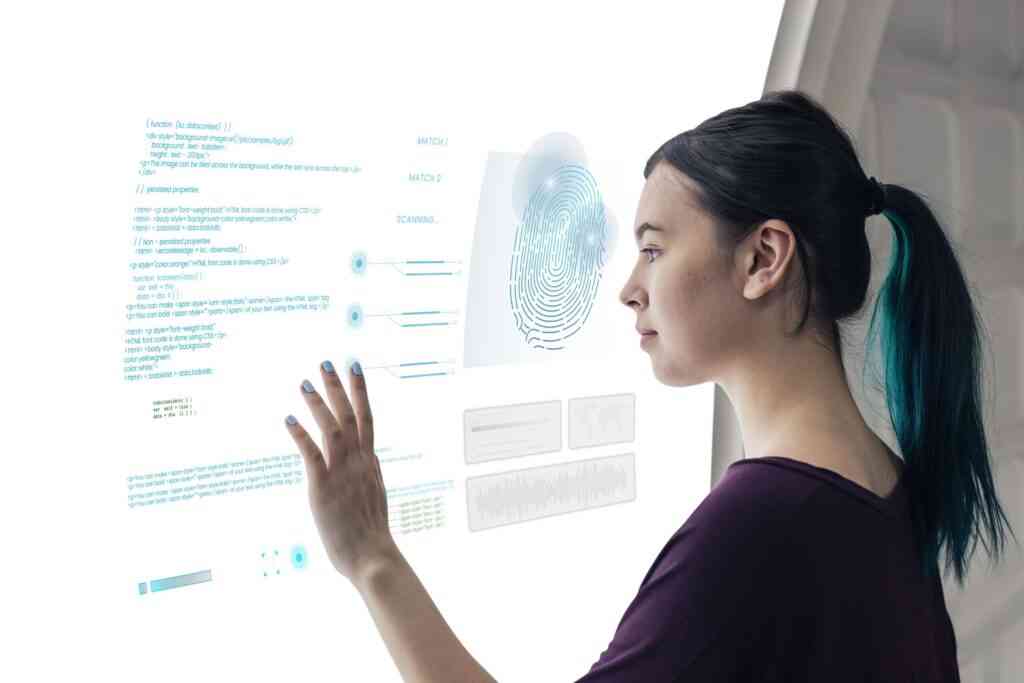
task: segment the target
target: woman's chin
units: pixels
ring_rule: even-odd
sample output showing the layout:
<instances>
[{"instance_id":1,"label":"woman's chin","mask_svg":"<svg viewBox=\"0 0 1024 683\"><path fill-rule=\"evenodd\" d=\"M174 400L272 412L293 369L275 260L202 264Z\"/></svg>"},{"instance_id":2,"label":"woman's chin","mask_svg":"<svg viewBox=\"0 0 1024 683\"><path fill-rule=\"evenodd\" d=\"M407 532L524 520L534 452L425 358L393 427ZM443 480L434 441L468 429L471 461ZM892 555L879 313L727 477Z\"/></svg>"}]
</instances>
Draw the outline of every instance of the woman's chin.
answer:
<instances>
[{"instance_id":1,"label":"woman's chin","mask_svg":"<svg viewBox=\"0 0 1024 683\"><path fill-rule=\"evenodd\" d=\"M660 362L657 357L652 357L652 367L655 377L661 384L674 387L683 387L695 385L703 381L685 372L677 366Z\"/></svg>"}]
</instances>

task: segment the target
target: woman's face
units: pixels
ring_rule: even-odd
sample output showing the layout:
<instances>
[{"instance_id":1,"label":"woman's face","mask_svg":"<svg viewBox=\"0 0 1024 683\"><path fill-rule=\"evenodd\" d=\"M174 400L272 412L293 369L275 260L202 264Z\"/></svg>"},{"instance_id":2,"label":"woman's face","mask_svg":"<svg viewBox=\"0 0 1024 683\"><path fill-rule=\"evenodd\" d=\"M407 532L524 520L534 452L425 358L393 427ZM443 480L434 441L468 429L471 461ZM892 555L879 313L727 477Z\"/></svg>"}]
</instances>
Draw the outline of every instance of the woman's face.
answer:
<instances>
[{"instance_id":1,"label":"woman's face","mask_svg":"<svg viewBox=\"0 0 1024 683\"><path fill-rule=\"evenodd\" d=\"M655 334L643 340L643 349L650 355L656 377L666 385L687 386L708 381L720 370L719 364L731 355L738 340L742 340L750 311L742 295L743 283L735 276L733 254L721 252L716 245L714 227L711 217L696 207L690 179L663 161L650 173L642 191L634 224L634 236L639 233L637 262L620 295L620 300L635 312L637 328L654 330Z\"/></svg>"}]
</instances>

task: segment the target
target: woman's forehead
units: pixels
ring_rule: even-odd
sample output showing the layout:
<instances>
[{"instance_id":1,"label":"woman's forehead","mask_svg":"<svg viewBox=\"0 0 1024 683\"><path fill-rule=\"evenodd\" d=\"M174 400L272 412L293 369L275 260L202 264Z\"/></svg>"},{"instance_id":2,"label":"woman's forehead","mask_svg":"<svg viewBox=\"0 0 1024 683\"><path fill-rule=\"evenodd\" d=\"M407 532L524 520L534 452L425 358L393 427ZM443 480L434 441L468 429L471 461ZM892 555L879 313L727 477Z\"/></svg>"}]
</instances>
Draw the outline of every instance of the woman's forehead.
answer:
<instances>
[{"instance_id":1,"label":"woman's forehead","mask_svg":"<svg viewBox=\"0 0 1024 683\"><path fill-rule=\"evenodd\" d=\"M662 162L657 165L646 180L640 199L635 224L637 228L646 223L671 231L676 225L693 221L702 214L696 204L692 181Z\"/></svg>"}]
</instances>

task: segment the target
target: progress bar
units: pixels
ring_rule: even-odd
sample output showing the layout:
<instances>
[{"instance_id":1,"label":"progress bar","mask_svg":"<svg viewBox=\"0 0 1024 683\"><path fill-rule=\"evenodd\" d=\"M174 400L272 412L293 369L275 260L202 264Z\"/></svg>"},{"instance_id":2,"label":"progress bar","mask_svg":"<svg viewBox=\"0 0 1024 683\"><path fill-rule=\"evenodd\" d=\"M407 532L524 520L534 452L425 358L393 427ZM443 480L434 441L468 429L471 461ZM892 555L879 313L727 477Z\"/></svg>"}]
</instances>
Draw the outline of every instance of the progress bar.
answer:
<instances>
[{"instance_id":1,"label":"progress bar","mask_svg":"<svg viewBox=\"0 0 1024 683\"><path fill-rule=\"evenodd\" d=\"M148 592L157 592L212 581L212 570L204 570L202 571L170 577L153 580L149 582L148 588ZM139 595L147 594L147 586L146 582L140 582L138 585Z\"/></svg>"}]
</instances>

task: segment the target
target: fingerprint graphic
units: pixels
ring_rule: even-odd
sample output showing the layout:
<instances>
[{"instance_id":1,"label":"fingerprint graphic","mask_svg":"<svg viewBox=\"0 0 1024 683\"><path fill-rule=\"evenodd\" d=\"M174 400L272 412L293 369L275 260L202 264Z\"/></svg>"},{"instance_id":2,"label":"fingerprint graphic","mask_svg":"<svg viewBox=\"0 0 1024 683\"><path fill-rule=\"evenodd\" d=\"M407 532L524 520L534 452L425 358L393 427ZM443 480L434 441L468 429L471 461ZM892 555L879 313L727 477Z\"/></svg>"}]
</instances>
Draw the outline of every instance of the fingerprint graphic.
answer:
<instances>
[{"instance_id":1,"label":"fingerprint graphic","mask_svg":"<svg viewBox=\"0 0 1024 683\"><path fill-rule=\"evenodd\" d=\"M559 167L532 193L516 232L509 272L509 300L517 328L527 345L544 350L562 350L567 340L581 330L590 315L608 253L609 226L595 178L582 166L571 164Z\"/></svg>"}]
</instances>

